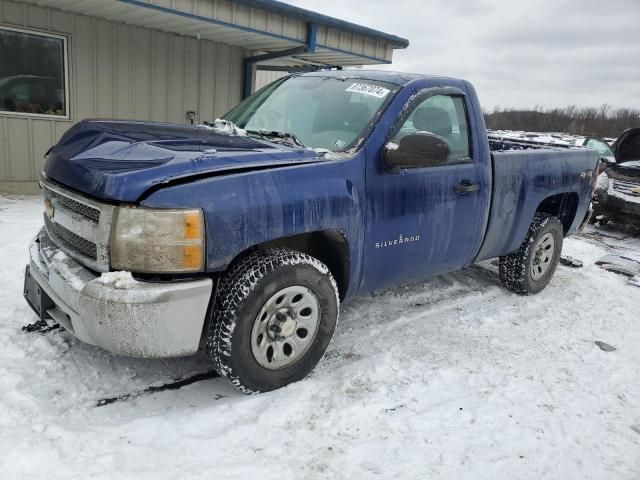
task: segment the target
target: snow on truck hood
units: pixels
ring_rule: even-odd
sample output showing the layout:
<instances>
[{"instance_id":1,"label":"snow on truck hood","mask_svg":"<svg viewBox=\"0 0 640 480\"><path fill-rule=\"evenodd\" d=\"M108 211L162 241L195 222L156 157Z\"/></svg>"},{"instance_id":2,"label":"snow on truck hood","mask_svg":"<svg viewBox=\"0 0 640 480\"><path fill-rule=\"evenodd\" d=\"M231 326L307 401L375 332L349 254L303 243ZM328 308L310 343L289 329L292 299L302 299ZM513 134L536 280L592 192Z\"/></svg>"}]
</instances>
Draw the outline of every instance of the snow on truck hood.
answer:
<instances>
[{"instance_id":1,"label":"snow on truck hood","mask_svg":"<svg viewBox=\"0 0 640 480\"><path fill-rule=\"evenodd\" d=\"M148 190L159 185L194 176L285 166L322 160L311 150L281 146L234 133L232 129L211 127L145 122L85 120L73 126L48 153L43 173L45 177L77 191L102 200L134 203Z\"/></svg>"}]
</instances>

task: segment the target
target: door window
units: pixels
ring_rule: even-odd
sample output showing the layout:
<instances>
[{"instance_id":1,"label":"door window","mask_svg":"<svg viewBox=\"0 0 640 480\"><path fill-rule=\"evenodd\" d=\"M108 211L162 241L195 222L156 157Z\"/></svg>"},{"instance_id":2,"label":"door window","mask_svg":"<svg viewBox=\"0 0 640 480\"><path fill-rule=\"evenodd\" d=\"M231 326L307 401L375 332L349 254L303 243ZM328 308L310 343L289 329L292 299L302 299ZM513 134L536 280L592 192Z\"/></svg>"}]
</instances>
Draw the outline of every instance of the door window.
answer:
<instances>
[{"instance_id":1,"label":"door window","mask_svg":"<svg viewBox=\"0 0 640 480\"><path fill-rule=\"evenodd\" d=\"M436 166L450 163L471 162L470 139L466 111L463 96L435 95L427 98L415 105L413 109L391 141L400 146L404 138L410 135L426 132L439 136L448 144L450 152L445 160L439 159L432 161L425 159L425 166ZM426 151L424 155L430 155Z\"/></svg>"}]
</instances>

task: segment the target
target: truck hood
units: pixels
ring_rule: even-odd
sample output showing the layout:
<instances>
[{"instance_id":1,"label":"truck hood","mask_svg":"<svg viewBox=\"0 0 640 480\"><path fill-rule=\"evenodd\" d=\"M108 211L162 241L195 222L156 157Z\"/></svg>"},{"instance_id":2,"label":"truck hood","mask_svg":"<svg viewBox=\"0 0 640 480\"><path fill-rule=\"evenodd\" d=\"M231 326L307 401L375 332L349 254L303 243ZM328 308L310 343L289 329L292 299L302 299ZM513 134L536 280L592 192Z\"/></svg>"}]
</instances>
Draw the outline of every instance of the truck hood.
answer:
<instances>
[{"instance_id":1,"label":"truck hood","mask_svg":"<svg viewBox=\"0 0 640 480\"><path fill-rule=\"evenodd\" d=\"M622 177L627 177L627 180L631 180L633 179L640 180L640 160L631 160L623 163L612 165L609 171L611 177L614 178L625 179Z\"/></svg>"},{"instance_id":2,"label":"truck hood","mask_svg":"<svg viewBox=\"0 0 640 480\"><path fill-rule=\"evenodd\" d=\"M616 163L611 166L608 170L609 176L616 179L630 181L636 181L640 179L640 128L633 128L627 130L620 135L613 146Z\"/></svg>"},{"instance_id":3,"label":"truck hood","mask_svg":"<svg viewBox=\"0 0 640 480\"><path fill-rule=\"evenodd\" d=\"M313 151L301 148L292 148L226 132L204 126L179 125L150 122L139 122L84 120L73 126L48 153L42 176L79 192L104 201L136 203L147 191L175 182L179 182L204 176L280 167L322 161Z\"/></svg>"},{"instance_id":4,"label":"truck hood","mask_svg":"<svg viewBox=\"0 0 640 480\"><path fill-rule=\"evenodd\" d=\"M618 137L613 147L616 163L620 164L632 161L640 161L640 127L632 128L625 131Z\"/></svg>"}]
</instances>

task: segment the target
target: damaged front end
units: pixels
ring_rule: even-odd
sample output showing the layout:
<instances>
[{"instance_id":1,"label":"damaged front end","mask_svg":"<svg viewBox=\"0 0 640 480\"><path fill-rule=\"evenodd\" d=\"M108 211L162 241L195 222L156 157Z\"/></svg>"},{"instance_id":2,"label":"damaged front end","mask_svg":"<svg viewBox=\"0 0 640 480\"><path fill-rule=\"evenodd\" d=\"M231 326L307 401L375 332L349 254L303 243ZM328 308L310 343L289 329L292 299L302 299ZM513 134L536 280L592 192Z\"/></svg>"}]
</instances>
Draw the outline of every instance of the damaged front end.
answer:
<instances>
[{"instance_id":1,"label":"damaged front end","mask_svg":"<svg viewBox=\"0 0 640 480\"><path fill-rule=\"evenodd\" d=\"M598 179L593 200L595 217L603 216L608 220L640 227L640 127L625 131L619 138L614 146L616 157L616 163L606 170Z\"/></svg>"},{"instance_id":2,"label":"damaged front end","mask_svg":"<svg viewBox=\"0 0 640 480\"><path fill-rule=\"evenodd\" d=\"M212 289L212 280L208 278L173 283L139 281L124 272L115 272L101 275L89 269L67 254L52 241L44 227L30 245L30 260L25 277L25 298L42 320L52 319L83 342L98 346L114 353L138 357L166 357L190 355L198 350L201 334Z\"/></svg>"}]
</instances>

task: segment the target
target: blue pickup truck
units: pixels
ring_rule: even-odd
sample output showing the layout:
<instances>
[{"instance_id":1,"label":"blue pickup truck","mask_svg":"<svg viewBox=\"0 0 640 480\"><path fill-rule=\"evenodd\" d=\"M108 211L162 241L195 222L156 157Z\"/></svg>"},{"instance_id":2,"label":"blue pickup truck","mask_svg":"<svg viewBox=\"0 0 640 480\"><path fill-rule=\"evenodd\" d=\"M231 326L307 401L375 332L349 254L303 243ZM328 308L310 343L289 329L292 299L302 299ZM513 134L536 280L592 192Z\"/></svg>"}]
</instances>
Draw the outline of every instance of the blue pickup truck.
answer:
<instances>
[{"instance_id":1,"label":"blue pickup truck","mask_svg":"<svg viewBox=\"0 0 640 480\"><path fill-rule=\"evenodd\" d=\"M25 298L42 319L52 319L81 340L119 354L142 357L186 356L204 349L217 371L243 392L267 392L303 378L319 363L334 333L341 303L356 295L453 271L499 256L499 275L506 288L522 296L539 292L549 283L558 263L564 237L574 234L587 219L598 168L598 153L585 149L524 149L491 151L477 94L469 82L453 78L360 70L317 72L287 76L258 91L211 125L196 126L86 119L72 127L48 153L41 182L44 198L44 226L32 243L25 278Z\"/></svg>"}]
</instances>

